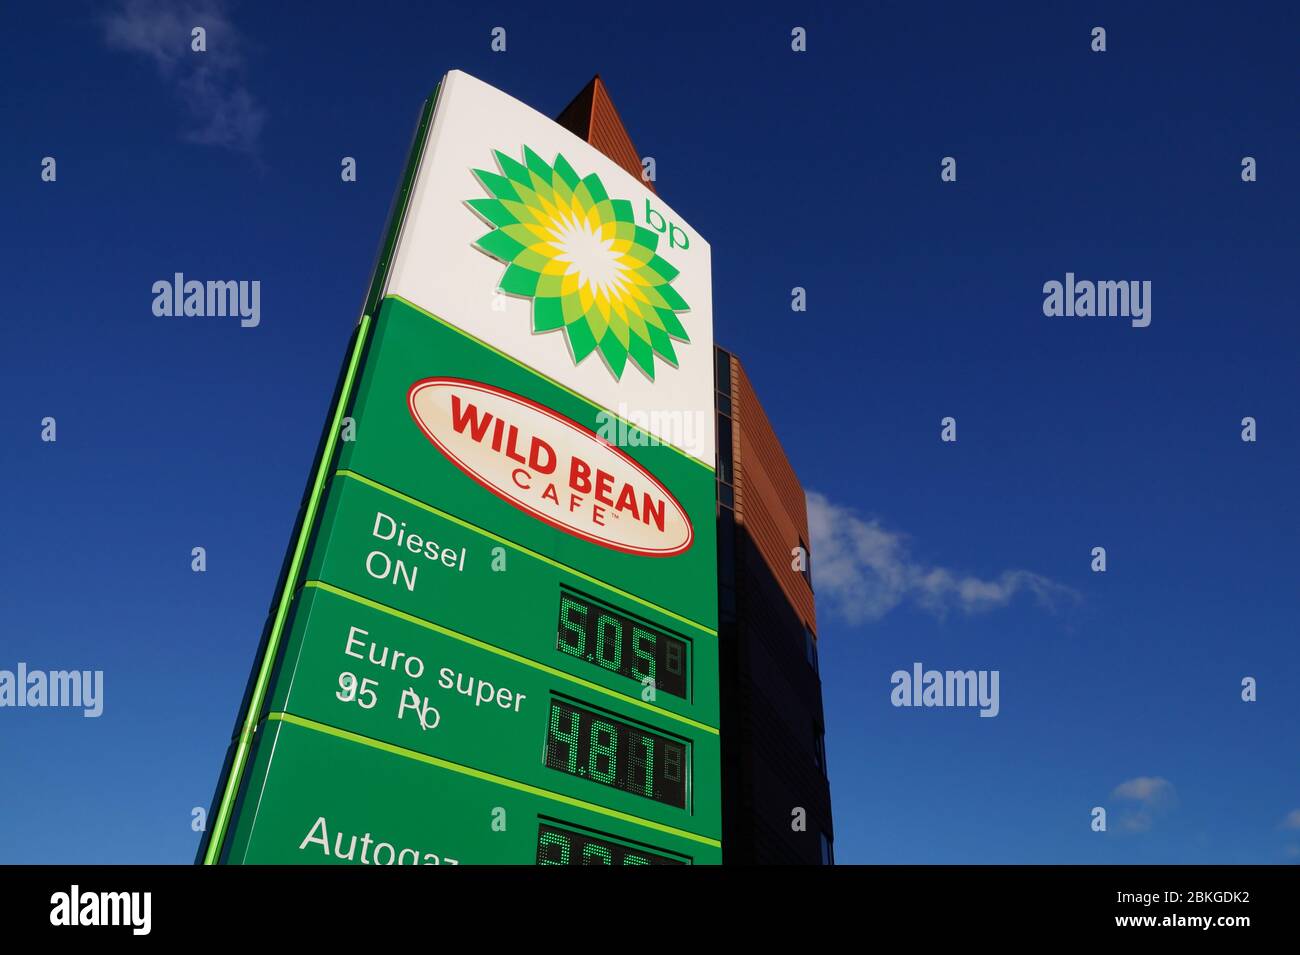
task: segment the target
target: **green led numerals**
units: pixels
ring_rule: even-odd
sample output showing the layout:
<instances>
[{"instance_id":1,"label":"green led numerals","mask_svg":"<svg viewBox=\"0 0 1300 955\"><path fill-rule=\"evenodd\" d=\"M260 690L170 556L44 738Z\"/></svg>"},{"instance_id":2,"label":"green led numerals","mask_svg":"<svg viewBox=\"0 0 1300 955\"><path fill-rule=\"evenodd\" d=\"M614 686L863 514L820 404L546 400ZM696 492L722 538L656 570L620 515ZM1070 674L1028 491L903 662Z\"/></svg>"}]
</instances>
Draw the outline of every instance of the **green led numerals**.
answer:
<instances>
[{"instance_id":1,"label":"green led numerals","mask_svg":"<svg viewBox=\"0 0 1300 955\"><path fill-rule=\"evenodd\" d=\"M550 720L546 751L547 764L553 768L560 768L571 774L577 775L578 744L580 721L577 711L563 709L554 705L550 712ZM562 746L565 752L563 768L555 764L553 754ZM561 729L561 722L567 723L567 729Z\"/></svg>"},{"instance_id":2,"label":"green led numerals","mask_svg":"<svg viewBox=\"0 0 1300 955\"><path fill-rule=\"evenodd\" d=\"M595 720L591 723L590 732L588 764L591 778L606 785L613 783L616 777L618 746L618 728L604 720ZM601 760L604 760L604 768L601 767Z\"/></svg>"},{"instance_id":3,"label":"green led numerals","mask_svg":"<svg viewBox=\"0 0 1300 955\"><path fill-rule=\"evenodd\" d=\"M687 698L688 677L686 659L688 645L685 640L577 593L561 591L556 646L560 652L654 689L683 699Z\"/></svg>"},{"instance_id":4,"label":"green led numerals","mask_svg":"<svg viewBox=\"0 0 1300 955\"><path fill-rule=\"evenodd\" d=\"M544 763L548 767L678 808L686 808L686 782L683 769L688 743L644 730L637 726L553 699L548 722L548 733L544 749Z\"/></svg>"},{"instance_id":5,"label":"green led numerals","mask_svg":"<svg viewBox=\"0 0 1300 955\"><path fill-rule=\"evenodd\" d=\"M674 858L659 851L647 851L639 846L619 842L612 838L599 838L594 835L552 825L541 823L538 830L537 863L543 865L684 865L690 863L687 858Z\"/></svg>"}]
</instances>

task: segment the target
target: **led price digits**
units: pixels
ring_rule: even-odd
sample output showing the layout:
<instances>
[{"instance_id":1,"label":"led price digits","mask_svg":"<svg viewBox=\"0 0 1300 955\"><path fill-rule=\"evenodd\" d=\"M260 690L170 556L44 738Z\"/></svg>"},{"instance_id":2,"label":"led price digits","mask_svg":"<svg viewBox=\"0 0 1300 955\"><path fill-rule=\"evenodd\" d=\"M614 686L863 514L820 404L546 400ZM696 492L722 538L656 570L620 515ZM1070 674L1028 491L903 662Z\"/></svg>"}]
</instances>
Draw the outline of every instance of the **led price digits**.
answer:
<instances>
[{"instance_id":1,"label":"led price digits","mask_svg":"<svg viewBox=\"0 0 1300 955\"><path fill-rule=\"evenodd\" d=\"M680 808L685 808L685 778L686 744L642 730L607 716L587 711L552 699L544 759L547 767Z\"/></svg>"},{"instance_id":2,"label":"led price digits","mask_svg":"<svg viewBox=\"0 0 1300 955\"><path fill-rule=\"evenodd\" d=\"M561 592L556 649L566 654L586 661L645 685L647 679L651 680L656 691L686 699L687 685L686 642L572 593Z\"/></svg>"},{"instance_id":3,"label":"led price digits","mask_svg":"<svg viewBox=\"0 0 1300 955\"><path fill-rule=\"evenodd\" d=\"M543 824L539 828L536 862L540 865L686 865L683 861L579 833Z\"/></svg>"}]
</instances>

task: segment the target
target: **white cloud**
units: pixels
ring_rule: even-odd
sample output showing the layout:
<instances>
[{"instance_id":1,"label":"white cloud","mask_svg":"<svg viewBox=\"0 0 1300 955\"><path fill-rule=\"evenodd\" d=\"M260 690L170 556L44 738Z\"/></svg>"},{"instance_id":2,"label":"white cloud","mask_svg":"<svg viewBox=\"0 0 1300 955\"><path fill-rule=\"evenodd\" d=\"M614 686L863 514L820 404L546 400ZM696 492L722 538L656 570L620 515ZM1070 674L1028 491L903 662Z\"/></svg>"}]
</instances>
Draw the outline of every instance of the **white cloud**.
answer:
<instances>
[{"instance_id":1,"label":"white cloud","mask_svg":"<svg viewBox=\"0 0 1300 955\"><path fill-rule=\"evenodd\" d=\"M1112 794L1116 798L1136 801L1151 806L1164 805L1172 801L1175 795L1173 786L1168 780L1161 777L1135 777L1116 786Z\"/></svg>"},{"instance_id":2,"label":"white cloud","mask_svg":"<svg viewBox=\"0 0 1300 955\"><path fill-rule=\"evenodd\" d=\"M1282 828L1291 829L1300 829L1300 809L1296 809L1288 813L1281 824Z\"/></svg>"},{"instance_id":3,"label":"white cloud","mask_svg":"<svg viewBox=\"0 0 1300 955\"><path fill-rule=\"evenodd\" d=\"M1121 815L1119 822L1121 830L1129 832L1145 832L1150 830L1154 821L1153 814L1146 810L1126 810Z\"/></svg>"},{"instance_id":4,"label":"white cloud","mask_svg":"<svg viewBox=\"0 0 1300 955\"><path fill-rule=\"evenodd\" d=\"M1177 801L1175 789L1169 781L1161 777L1136 777L1118 784L1111 793L1114 798L1139 803L1137 807L1123 810L1119 820L1120 829L1131 832L1145 832L1151 829L1158 814L1174 807Z\"/></svg>"},{"instance_id":5,"label":"white cloud","mask_svg":"<svg viewBox=\"0 0 1300 955\"><path fill-rule=\"evenodd\" d=\"M1078 600L1076 591L1027 570L1008 570L989 580L914 561L908 554L903 534L883 528L877 520L866 520L814 491L807 496L815 584L819 605L855 624L877 620L908 599L929 611L940 615L954 608L971 614L1004 606L1020 593L1030 593L1040 604L1050 609L1063 599Z\"/></svg>"},{"instance_id":6,"label":"white cloud","mask_svg":"<svg viewBox=\"0 0 1300 955\"><path fill-rule=\"evenodd\" d=\"M190 116L191 126L183 135L188 142L222 147L251 154L256 153L266 113L244 83L243 40L226 14L225 0L121 0L117 8L102 19L105 43L111 48L141 55L152 61L166 80L173 83ZM200 26L206 30L206 52L191 51L191 29Z\"/></svg>"}]
</instances>

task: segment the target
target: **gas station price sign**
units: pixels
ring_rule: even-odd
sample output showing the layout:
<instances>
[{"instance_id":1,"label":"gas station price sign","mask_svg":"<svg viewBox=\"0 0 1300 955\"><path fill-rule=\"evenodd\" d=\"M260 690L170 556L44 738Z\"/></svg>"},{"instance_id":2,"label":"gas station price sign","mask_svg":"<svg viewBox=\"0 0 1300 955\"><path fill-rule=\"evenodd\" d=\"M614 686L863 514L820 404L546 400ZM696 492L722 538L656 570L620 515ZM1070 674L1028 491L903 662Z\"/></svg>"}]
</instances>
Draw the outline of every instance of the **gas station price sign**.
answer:
<instances>
[{"instance_id":1,"label":"gas station price sign","mask_svg":"<svg viewBox=\"0 0 1300 955\"><path fill-rule=\"evenodd\" d=\"M367 303L353 341L253 670L200 856L206 863L658 865L714 864L722 860L710 246L637 177L548 118L472 77L452 70L425 105ZM636 277L632 285L604 287L612 270ZM625 409L663 411L636 425ZM511 822L504 830L492 824L500 809ZM574 220L596 232L574 237Z\"/></svg>"}]
</instances>

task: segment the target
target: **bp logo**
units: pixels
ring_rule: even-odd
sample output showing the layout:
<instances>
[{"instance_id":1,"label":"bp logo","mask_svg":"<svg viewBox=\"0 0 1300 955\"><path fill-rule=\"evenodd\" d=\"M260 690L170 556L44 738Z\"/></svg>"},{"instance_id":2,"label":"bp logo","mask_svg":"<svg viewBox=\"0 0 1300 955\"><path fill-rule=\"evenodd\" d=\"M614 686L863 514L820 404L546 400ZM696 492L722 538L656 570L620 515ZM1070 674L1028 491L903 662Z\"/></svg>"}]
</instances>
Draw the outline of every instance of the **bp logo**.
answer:
<instances>
[{"instance_id":1,"label":"bp logo","mask_svg":"<svg viewBox=\"0 0 1300 955\"><path fill-rule=\"evenodd\" d=\"M655 357L677 366L673 341L690 342L677 314L690 308L671 283L679 272L656 253L660 233L636 224L631 201L611 198L596 174L580 177L561 153L552 166L525 145L522 164L499 151L493 151L502 174L477 169L473 172L491 198L470 199L467 204L494 228L475 242L475 247L507 265L499 286L504 293L532 299L532 324L534 333L563 329L576 365L598 350L616 379L620 380L629 359L652 381L655 376ZM647 205L647 222L665 218Z\"/></svg>"}]
</instances>

